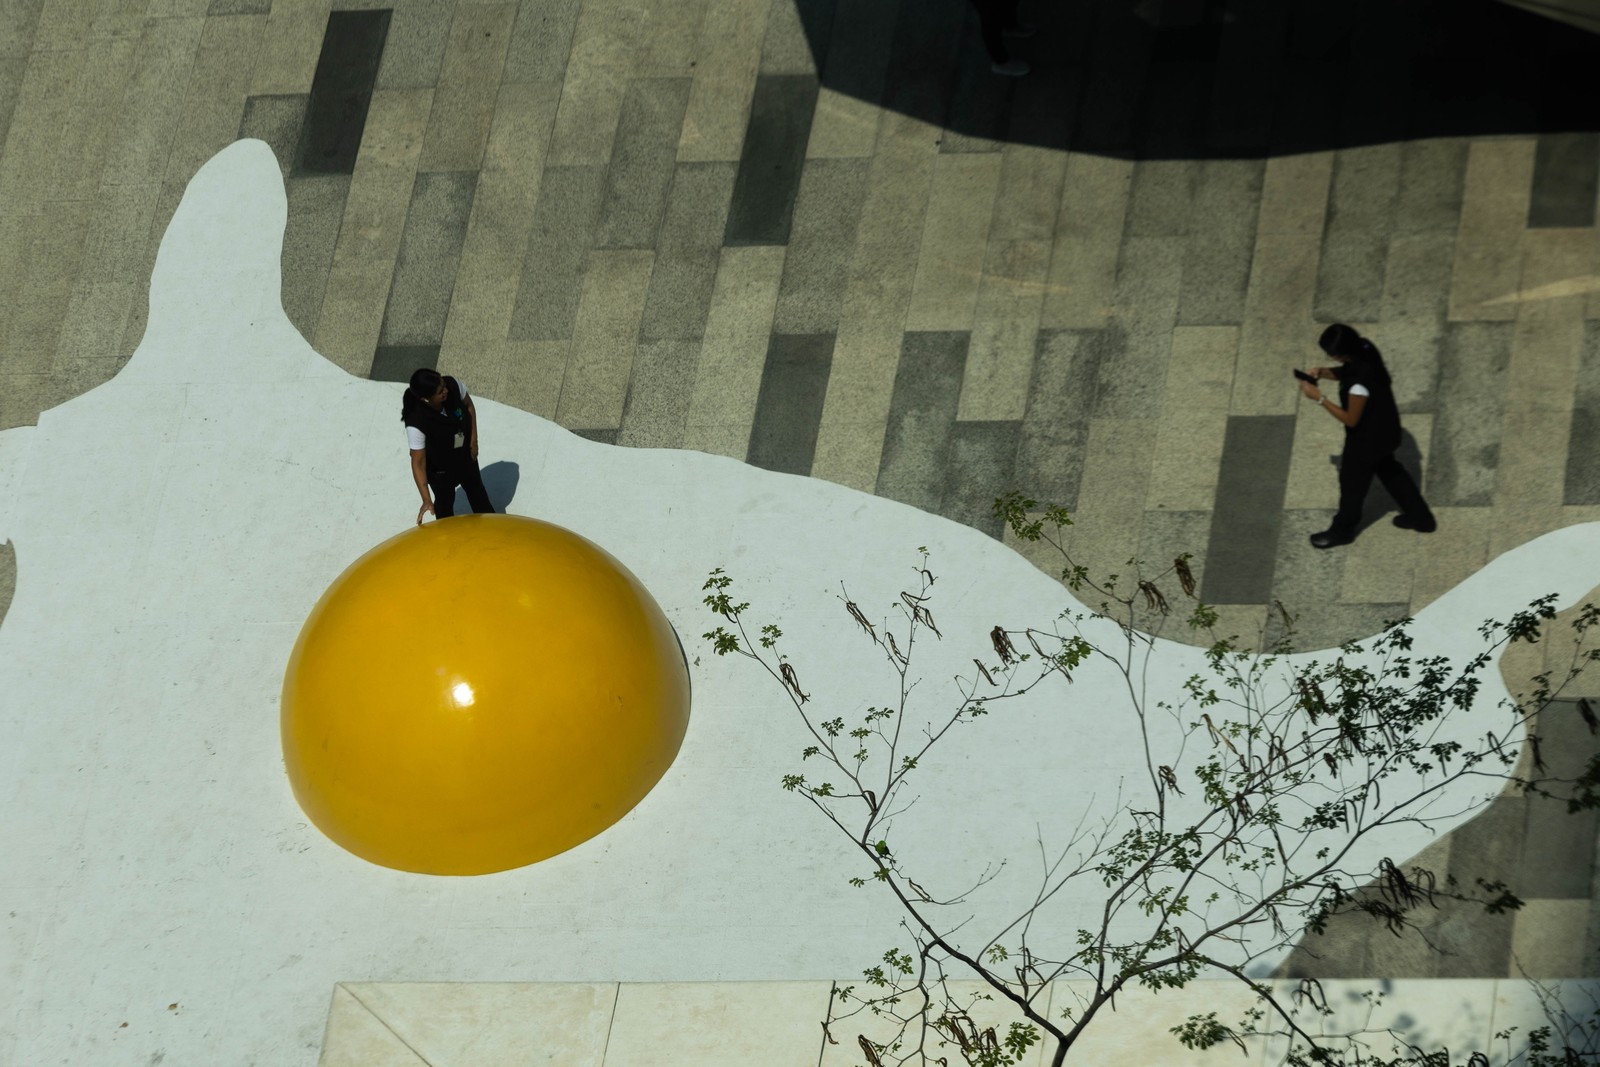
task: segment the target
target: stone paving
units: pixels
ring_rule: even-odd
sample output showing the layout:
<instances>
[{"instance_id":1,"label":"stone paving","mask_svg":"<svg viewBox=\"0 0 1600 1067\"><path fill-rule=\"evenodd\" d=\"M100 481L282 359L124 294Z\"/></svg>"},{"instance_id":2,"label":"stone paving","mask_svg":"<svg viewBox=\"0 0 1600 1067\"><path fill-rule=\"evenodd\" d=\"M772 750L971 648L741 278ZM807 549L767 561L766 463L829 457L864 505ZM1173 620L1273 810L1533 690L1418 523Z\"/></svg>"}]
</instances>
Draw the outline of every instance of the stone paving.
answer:
<instances>
[{"instance_id":1,"label":"stone paving","mask_svg":"<svg viewBox=\"0 0 1600 1067\"><path fill-rule=\"evenodd\" d=\"M1524 32L1523 80L1486 74L1482 129L1461 129L1447 93L1363 97L1363 71L1390 69L1389 87L1425 83L1393 49L1443 32L1416 3L1391 25L1366 6L1181 3L1038 5L1039 35L1014 45L1037 69L1014 83L989 75L973 17L959 0L579 0L355 2L312 0L20 0L0 10L0 428L22 424L115 375L142 337L147 279L166 223L199 164L237 137L260 137L278 153L289 195L283 299L290 318L318 350L351 373L394 380L430 363L491 397L617 446L701 449L895 498L1001 536L988 503L1010 487L1075 512L1074 553L1093 568L1193 552L1202 595L1249 642L1278 633L1276 602L1296 613L1302 648L1360 638L1430 602L1496 555L1551 529L1600 519L1600 240L1595 225L1600 125L1565 77L1597 39L1522 11L1463 2L1451 47L1487 56L1494 32ZM1592 905L1596 824L1510 797L1429 852L1441 870L1506 878L1529 902L1515 917L1441 909L1433 930L1445 956L1381 932L1338 933L1290 963L1296 973L1469 976L1594 974L1600 963L1600 916ZM1332 320L1353 323L1385 349L1404 414L1409 458L1441 523L1427 538L1376 521L1352 547L1318 553L1305 540L1332 517L1339 427L1295 391L1288 369L1319 361L1315 337ZM1277 79L1217 79L1191 108L1184 89L1208 62ZM1593 743L1566 707L1554 730L1568 755ZM0 611L15 583L15 556L0 553Z\"/></svg>"}]
</instances>

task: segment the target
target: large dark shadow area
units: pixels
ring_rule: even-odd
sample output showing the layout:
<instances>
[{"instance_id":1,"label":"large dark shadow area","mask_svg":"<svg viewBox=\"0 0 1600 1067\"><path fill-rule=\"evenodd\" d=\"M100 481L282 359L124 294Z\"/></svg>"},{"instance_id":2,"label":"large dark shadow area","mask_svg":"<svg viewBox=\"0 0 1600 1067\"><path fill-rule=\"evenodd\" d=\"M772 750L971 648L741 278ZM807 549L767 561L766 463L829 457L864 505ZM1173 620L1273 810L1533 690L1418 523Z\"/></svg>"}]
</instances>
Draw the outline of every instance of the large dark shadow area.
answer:
<instances>
[{"instance_id":1,"label":"large dark shadow area","mask_svg":"<svg viewBox=\"0 0 1600 1067\"><path fill-rule=\"evenodd\" d=\"M1433 137L1600 130L1600 95L1593 92L1592 72L1600 67L1600 36L1489 0L1022 0L1022 19L1037 26L1034 38L1009 42L1012 54L1032 64L1032 74L1016 79L994 75L980 38L977 15L968 0L795 0L824 86L969 136L1137 159L1255 158Z\"/></svg>"}]
</instances>

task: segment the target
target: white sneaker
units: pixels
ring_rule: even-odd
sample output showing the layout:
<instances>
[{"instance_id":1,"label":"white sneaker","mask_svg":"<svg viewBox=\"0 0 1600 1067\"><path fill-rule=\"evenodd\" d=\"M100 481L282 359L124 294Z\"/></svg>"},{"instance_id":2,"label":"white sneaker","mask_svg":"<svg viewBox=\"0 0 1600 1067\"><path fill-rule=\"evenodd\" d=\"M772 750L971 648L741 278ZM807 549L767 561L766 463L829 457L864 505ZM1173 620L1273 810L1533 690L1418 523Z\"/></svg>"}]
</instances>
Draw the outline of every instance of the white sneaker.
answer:
<instances>
[{"instance_id":1,"label":"white sneaker","mask_svg":"<svg viewBox=\"0 0 1600 1067\"><path fill-rule=\"evenodd\" d=\"M1019 77L1027 75L1031 70L1030 64L1020 59L1011 59L1004 63L996 63L992 65L992 71L997 74L1012 77Z\"/></svg>"}]
</instances>

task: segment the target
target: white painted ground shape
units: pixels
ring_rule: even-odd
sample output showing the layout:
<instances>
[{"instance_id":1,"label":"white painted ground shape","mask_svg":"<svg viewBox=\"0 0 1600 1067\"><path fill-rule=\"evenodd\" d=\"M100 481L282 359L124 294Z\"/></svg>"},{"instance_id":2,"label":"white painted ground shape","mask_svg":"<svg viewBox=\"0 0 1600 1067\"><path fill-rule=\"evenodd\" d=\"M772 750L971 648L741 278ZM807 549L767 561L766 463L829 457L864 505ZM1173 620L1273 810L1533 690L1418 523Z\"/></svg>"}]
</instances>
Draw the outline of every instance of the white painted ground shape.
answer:
<instances>
[{"instance_id":1,"label":"white painted ground shape","mask_svg":"<svg viewBox=\"0 0 1600 1067\"><path fill-rule=\"evenodd\" d=\"M636 811L597 839L533 867L469 880L415 876L370 866L323 839L295 806L281 767L277 700L283 666L307 611L344 566L412 521L416 507L398 418L400 387L351 377L312 351L281 311L279 269L286 200L275 160L261 142L241 141L217 155L193 180L166 235L151 281L149 327L134 357L114 380L0 436L0 498L18 503L0 522L17 551L17 594L0 631L0 930L0 1063L146 1064L158 1049L173 1063L312 1063L335 981L678 981L825 978L854 975L898 939L885 894L845 884L865 869L800 799L777 786L804 744L782 695L751 664L708 654L700 582L717 565L734 574L755 618L780 621L812 705L848 716L893 697L893 679L836 600L842 580L870 617L882 619L926 545L939 578L934 606L945 640L922 645L920 700L945 708L994 625L1046 625L1073 600L1012 551L973 530L889 501L703 454L594 446L537 417L479 399L484 462L515 462L520 478L510 510L567 525L611 551L647 584L675 624L695 665L691 730L673 769ZM979 908L994 915L1034 887L1035 826L1062 841L1087 808L1112 816L1120 779L1142 777L1136 727L1115 675L1101 664L971 726L926 775L921 803L896 829L901 850L933 893L956 888L999 857L1015 861ZM1500 558L1424 611L1414 626L1419 648L1464 658L1480 647L1476 626L1556 591L1569 603L1600 585L1600 523L1559 530ZM1150 692L1171 691L1202 663L1196 649L1161 641L1151 665ZM1085 925L1099 900L1061 899L1039 939ZM1429 836L1411 829L1363 857L1412 854ZM1482 700L1505 696L1493 673Z\"/></svg>"}]
</instances>

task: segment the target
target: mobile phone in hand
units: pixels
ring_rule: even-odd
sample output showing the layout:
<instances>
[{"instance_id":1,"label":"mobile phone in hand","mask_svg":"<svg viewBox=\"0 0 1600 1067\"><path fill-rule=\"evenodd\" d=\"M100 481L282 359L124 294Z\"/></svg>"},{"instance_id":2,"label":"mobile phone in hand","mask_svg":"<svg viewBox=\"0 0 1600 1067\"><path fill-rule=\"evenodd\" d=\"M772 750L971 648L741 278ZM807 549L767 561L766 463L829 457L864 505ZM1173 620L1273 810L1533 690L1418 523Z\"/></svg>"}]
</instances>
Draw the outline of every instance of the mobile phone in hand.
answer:
<instances>
[{"instance_id":1,"label":"mobile phone in hand","mask_svg":"<svg viewBox=\"0 0 1600 1067\"><path fill-rule=\"evenodd\" d=\"M1295 377L1302 381L1314 384L1318 381L1314 376L1298 369L1294 369L1293 373Z\"/></svg>"}]
</instances>

